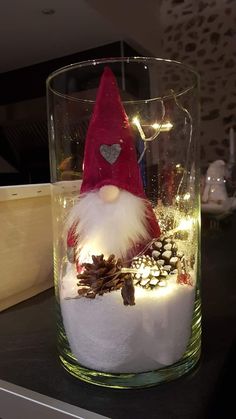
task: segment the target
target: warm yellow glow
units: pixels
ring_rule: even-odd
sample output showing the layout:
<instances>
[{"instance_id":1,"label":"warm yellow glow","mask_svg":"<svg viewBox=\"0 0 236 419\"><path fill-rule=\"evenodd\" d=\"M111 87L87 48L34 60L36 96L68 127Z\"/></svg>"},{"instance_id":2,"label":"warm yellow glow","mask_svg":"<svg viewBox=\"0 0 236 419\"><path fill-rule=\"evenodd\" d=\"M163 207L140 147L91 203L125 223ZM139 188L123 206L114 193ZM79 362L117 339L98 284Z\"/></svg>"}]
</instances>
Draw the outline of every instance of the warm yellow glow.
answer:
<instances>
[{"instance_id":1,"label":"warm yellow glow","mask_svg":"<svg viewBox=\"0 0 236 419\"><path fill-rule=\"evenodd\" d=\"M133 123L133 124L137 125L140 124L138 117L134 117L132 121Z\"/></svg>"},{"instance_id":2,"label":"warm yellow glow","mask_svg":"<svg viewBox=\"0 0 236 419\"><path fill-rule=\"evenodd\" d=\"M82 266L83 263L93 263L92 256L94 255L96 256L101 254L101 252L96 245L96 243L91 243L88 245L82 246L84 247L79 250L79 262Z\"/></svg>"},{"instance_id":3,"label":"warm yellow glow","mask_svg":"<svg viewBox=\"0 0 236 419\"><path fill-rule=\"evenodd\" d=\"M137 271L138 275L139 273L143 279L145 279L149 277L151 269L149 268L151 267L146 266L142 263L140 267Z\"/></svg>"},{"instance_id":4,"label":"warm yellow glow","mask_svg":"<svg viewBox=\"0 0 236 419\"><path fill-rule=\"evenodd\" d=\"M190 218L188 219L184 218L182 219L181 219L179 224L176 230L182 230L180 231L186 230L190 230L192 226L193 222L194 221Z\"/></svg>"},{"instance_id":5,"label":"warm yellow glow","mask_svg":"<svg viewBox=\"0 0 236 419\"><path fill-rule=\"evenodd\" d=\"M144 140L146 139L145 134L142 128L138 117L134 117L132 121L134 125L136 125L137 128L139 132L142 139Z\"/></svg>"},{"instance_id":6,"label":"warm yellow glow","mask_svg":"<svg viewBox=\"0 0 236 419\"><path fill-rule=\"evenodd\" d=\"M184 200L189 200L190 198L190 193L188 193L190 192L186 193L183 197Z\"/></svg>"},{"instance_id":7,"label":"warm yellow glow","mask_svg":"<svg viewBox=\"0 0 236 419\"><path fill-rule=\"evenodd\" d=\"M92 261L92 254L90 250L85 247L80 251L79 259L81 266L84 263L91 263Z\"/></svg>"},{"instance_id":8,"label":"warm yellow glow","mask_svg":"<svg viewBox=\"0 0 236 419\"><path fill-rule=\"evenodd\" d=\"M173 127L173 124L170 122L168 121L164 123L157 123L157 122L150 125L142 125L144 126L148 126L153 128L154 129L159 130L162 132L170 131ZM145 134L141 125L139 118L137 116L132 119L132 123L136 126L139 132L142 139L144 140L146 139Z\"/></svg>"},{"instance_id":9,"label":"warm yellow glow","mask_svg":"<svg viewBox=\"0 0 236 419\"><path fill-rule=\"evenodd\" d=\"M190 193L188 192L182 196L178 195L176 195L176 198L175 198L178 203L179 201L180 203L181 199L185 201L188 201L190 198Z\"/></svg>"},{"instance_id":10,"label":"warm yellow glow","mask_svg":"<svg viewBox=\"0 0 236 419\"><path fill-rule=\"evenodd\" d=\"M176 285L176 280L175 278L175 283L170 280L168 280L168 285L166 286L160 286L155 288L151 290L146 290L146 289L139 286L135 286L135 298L138 299L154 298L156 299L160 298L162 299L169 298L170 296L179 292L179 287L177 283Z\"/></svg>"},{"instance_id":11,"label":"warm yellow glow","mask_svg":"<svg viewBox=\"0 0 236 419\"><path fill-rule=\"evenodd\" d=\"M163 132L168 131L169 131L173 128L173 124L172 123L168 121L168 122L163 123L161 124L157 123L151 124L152 128L157 129Z\"/></svg>"}]
</instances>

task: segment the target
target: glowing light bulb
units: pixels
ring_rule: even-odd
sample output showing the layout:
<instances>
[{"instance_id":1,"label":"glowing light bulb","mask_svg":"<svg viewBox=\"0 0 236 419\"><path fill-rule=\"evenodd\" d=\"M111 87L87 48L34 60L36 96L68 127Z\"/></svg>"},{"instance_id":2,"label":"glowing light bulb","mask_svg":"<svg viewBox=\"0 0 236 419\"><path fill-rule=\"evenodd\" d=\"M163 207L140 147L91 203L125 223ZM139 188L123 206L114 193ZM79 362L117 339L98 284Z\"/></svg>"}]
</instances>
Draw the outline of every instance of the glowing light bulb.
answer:
<instances>
[{"instance_id":1,"label":"glowing light bulb","mask_svg":"<svg viewBox=\"0 0 236 419\"><path fill-rule=\"evenodd\" d=\"M137 128L139 132L142 139L145 140L146 138L145 134L143 130L138 117L134 117L132 121L134 125L136 125Z\"/></svg>"},{"instance_id":2,"label":"glowing light bulb","mask_svg":"<svg viewBox=\"0 0 236 419\"><path fill-rule=\"evenodd\" d=\"M182 218L184 219L181 219L179 224L177 228L177 230L182 230L180 231L186 230L190 230L192 226L193 222L193 220L192 219L188 219Z\"/></svg>"},{"instance_id":3,"label":"glowing light bulb","mask_svg":"<svg viewBox=\"0 0 236 419\"><path fill-rule=\"evenodd\" d=\"M142 125L146 127L151 127L154 129L159 130L162 132L170 131L173 127L173 124L169 121L168 121L164 123L157 123L157 122L150 125ZM132 122L137 128L139 132L142 139L145 140L146 138L145 134L141 125L139 118L136 115L132 120Z\"/></svg>"},{"instance_id":4,"label":"glowing light bulb","mask_svg":"<svg viewBox=\"0 0 236 419\"><path fill-rule=\"evenodd\" d=\"M189 200L190 198L190 193L188 193L190 192L186 193L183 197L184 200Z\"/></svg>"},{"instance_id":5,"label":"glowing light bulb","mask_svg":"<svg viewBox=\"0 0 236 419\"><path fill-rule=\"evenodd\" d=\"M173 128L173 124L171 122L167 121L167 122L161 124L157 123L152 124L151 126L155 129L160 129L160 131L166 132L164 131L169 131Z\"/></svg>"},{"instance_id":6,"label":"glowing light bulb","mask_svg":"<svg viewBox=\"0 0 236 419\"><path fill-rule=\"evenodd\" d=\"M138 274L140 274L143 279L145 279L149 277L151 269L150 271L150 267L146 266L142 263L139 269L138 270Z\"/></svg>"}]
</instances>

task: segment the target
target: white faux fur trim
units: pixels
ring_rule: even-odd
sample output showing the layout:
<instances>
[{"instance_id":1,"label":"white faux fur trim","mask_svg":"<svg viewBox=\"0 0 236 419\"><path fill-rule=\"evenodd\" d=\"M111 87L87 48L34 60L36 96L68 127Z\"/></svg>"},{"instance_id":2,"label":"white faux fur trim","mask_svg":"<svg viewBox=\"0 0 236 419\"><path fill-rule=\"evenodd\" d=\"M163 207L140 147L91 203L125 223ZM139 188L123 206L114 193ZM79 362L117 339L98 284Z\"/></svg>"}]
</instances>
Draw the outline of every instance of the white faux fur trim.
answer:
<instances>
[{"instance_id":1,"label":"white faux fur trim","mask_svg":"<svg viewBox=\"0 0 236 419\"><path fill-rule=\"evenodd\" d=\"M105 204L99 196L98 191L93 191L82 195L74 206L69 215L67 225L69 227L76 223L76 236L78 236L78 246L76 250L79 259L81 263L88 260L92 254L103 254L107 258L110 254L114 254L118 257L125 258L132 247L136 244L148 239L149 235L147 229L146 206L145 200L139 198L124 190L121 190L119 197L115 202Z\"/></svg>"}]
</instances>

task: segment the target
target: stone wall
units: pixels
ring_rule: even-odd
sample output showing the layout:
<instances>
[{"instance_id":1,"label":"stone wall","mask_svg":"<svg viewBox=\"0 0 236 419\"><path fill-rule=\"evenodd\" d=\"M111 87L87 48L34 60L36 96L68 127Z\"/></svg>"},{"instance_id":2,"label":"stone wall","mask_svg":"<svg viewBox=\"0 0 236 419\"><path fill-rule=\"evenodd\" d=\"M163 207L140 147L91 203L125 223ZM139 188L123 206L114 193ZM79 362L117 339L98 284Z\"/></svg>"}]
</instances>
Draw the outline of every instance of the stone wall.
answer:
<instances>
[{"instance_id":1,"label":"stone wall","mask_svg":"<svg viewBox=\"0 0 236 419\"><path fill-rule=\"evenodd\" d=\"M201 79L200 95L201 105L201 130L200 134L201 146L201 163L203 171L207 166L209 162L218 159L228 160L229 154L229 127L236 129L236 0L214 0L210 1L188 0L163 0L160 10L162 29L163 57L180 61L192 66L200 73Z\"/></svg>"}]
</instances>

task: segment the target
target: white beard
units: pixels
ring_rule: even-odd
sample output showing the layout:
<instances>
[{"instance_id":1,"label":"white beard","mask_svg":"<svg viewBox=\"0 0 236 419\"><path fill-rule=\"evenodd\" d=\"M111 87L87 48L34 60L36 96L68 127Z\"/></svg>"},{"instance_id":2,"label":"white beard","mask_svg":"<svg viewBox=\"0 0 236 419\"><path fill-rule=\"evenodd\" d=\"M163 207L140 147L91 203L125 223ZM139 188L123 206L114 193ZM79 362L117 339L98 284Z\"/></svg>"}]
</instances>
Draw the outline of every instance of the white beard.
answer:
<instances>
[{"instance_id":1,"label":"white beard","mask_svg":"<svg viewBox=\"0 0 236 419\"><path fill-rule=\"evenodd\" d=\"M104 202L100 197L98 191L94 191L81 195L71 212L68 219L67 226L76 225L75 236L78 238L76 252L76 257L80 264L91 261L91 256L103 254L106 259L112 254L123 259L127 257L128 253L137 243L141 243L148 240L149 237L146 214L146 201L122 189L118 198L115 202L109 203Z\"/></svg>"}]
</instances>

